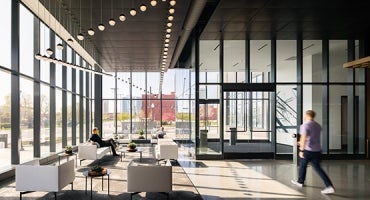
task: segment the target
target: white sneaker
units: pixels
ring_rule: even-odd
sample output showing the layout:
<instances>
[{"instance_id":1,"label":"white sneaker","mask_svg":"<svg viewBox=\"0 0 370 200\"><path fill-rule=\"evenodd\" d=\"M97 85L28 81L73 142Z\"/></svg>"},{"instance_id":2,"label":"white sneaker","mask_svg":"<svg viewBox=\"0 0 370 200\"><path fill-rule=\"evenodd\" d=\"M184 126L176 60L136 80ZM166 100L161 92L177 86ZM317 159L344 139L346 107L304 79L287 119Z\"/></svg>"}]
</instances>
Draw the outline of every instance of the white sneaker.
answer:
<instances>
[{"instance_id":1,"label":"white sneaker","mask_svg":"<svg viewBox=\"0 0 370 200\"><path fill-rule=\"evenodd\" d=\"M303 187L303 184L298 182L299 181L291 180L291 183L301 188Z\"/></svg>"},{"instance_id":2,"label":"white sneaker","mask_svg":"<svg viewBox=\"0 0 370 200\"><path fill-rule=\"evenodd\" d=\"M335 193L335 189L331 186L327 187L325 189L320 192L323 194L331 194Z\"/></svg>"}]
</instances>

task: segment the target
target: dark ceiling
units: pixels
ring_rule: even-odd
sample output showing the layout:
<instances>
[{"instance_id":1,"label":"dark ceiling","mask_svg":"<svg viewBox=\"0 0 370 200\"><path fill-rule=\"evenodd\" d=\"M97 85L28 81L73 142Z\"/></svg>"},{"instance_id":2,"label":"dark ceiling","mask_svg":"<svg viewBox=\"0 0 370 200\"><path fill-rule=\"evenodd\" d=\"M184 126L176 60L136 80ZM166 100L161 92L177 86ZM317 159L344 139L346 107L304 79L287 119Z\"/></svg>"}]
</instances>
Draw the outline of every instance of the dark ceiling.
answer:
<instances>
[{"instance_id":1,"label":"dark ceiling","mask_svg":"<svg viewBox=\"0 0 370 200\"><path fill-rule=\"evenodd\" d=\"M201 36L202 39L219 39L222 31L225 39L231 40L244 39L248 36L251 39L269 39L273 38L282 39L295 39L300 37L303 39L360 39L370 37L370 17L369 13L370 7L370 1L358 0L221 0L206 26Z\"/></svg>"},{"instance_id":2,"label":"dark ceiling","mask_svg":"<svg viewBox=\"0 0 370 200\"><path fill-rule=\"evenodd\" d=\"M56 4L54 0L42 0L42 3L49 9L49 1L51 2L51 11L54 15L60 6L66 13L61 20L67 29L69 21L67 16L72 15L72 21L79 25L81 21L83 34L87 36L86 40L94 44L99 56L99 63L107 72L122 71L161 71L162 59L162 54L164 46L164 41L170 6L169 1L157 0L157 5L154 7L150 5L150 0L63 0L57 1L62 4ZM191 0L179 0L174 7L175 9L174 18L168 52L167 67L170 63L173 52L181 32L185 17L188 11ZM101 7L103 12L102 21L105 26L105 31L99 31L96 26L101 23ZM95 31L95 36L90 36L86 33L90 26L92 20L92 26ZM108 20L113 17L117 23L113 27L108 24ZM146 4L147 10L143 13L139 8L140 4ZM125 13L126 21L122 22L118 19L121 13ZM136 16L131 16L129 12L131 8L135 8L137 12ZM74 28L73 32L76 39L79 32L79 28ZM80 1L81 1L81 19L80 18Z\"/></svg>"}]
</instances>

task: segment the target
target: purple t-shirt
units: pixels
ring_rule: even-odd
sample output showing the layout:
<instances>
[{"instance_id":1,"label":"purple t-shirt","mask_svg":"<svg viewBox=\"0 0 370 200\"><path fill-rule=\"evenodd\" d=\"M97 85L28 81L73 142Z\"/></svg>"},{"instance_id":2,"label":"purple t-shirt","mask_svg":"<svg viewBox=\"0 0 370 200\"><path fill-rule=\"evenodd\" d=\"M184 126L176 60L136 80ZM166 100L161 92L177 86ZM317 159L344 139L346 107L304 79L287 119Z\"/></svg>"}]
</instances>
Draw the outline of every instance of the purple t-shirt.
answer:
<instances>
[{"instance_id":1,"label":"purple t-shirt","mask_svg":"<svg viewBox=\"0 0 370 200\"><path fill-rule=\"evenodd\" d=\"M306 141L304 149L310 151L317 152L321 151L321 126L316 122L312 120L308 120L301 125L300 130L300 134L302 135L306 135Z\"/></svg>"}]
</instances>

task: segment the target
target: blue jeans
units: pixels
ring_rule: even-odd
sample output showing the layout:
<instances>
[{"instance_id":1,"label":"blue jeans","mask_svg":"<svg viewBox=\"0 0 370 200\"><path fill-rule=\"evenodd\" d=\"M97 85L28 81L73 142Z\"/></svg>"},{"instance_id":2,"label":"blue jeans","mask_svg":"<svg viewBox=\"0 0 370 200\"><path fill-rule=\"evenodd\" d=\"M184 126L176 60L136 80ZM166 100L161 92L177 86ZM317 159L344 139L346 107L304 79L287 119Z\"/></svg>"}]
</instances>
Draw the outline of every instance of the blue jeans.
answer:
<instances>
[{"instance_id":1,"label":"blue jeans","mask_svg":"<svg viewBox=\"0 0 370 200\"><path fill-rule=\"evenodd\" d=\"M321 157L321 152L314 152L305 150L304 153L304 158L300 158L300 162L299 173L298 182L302 184L303 184L306 178L306 172L308 163L311 162L313 167L318 174L324 182L326 187L333 186L333 185L330 179L327 175L323 170L320 165Z\"/></svg>"}]
</instances>

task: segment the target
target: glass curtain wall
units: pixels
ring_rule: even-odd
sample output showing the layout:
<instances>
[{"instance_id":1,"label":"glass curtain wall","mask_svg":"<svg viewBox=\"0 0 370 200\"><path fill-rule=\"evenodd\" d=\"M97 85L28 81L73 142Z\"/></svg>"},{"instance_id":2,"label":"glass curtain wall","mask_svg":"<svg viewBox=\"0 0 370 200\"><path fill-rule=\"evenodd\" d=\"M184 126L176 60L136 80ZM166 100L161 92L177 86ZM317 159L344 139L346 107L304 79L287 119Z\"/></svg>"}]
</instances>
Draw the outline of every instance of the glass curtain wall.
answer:
<instances>
[{"instance_id":1,"label":"glass curtain wall","mask_svg":"<svg viewBox=\"0 0 370 200\"><path fill-rule=\"evenodd\" d=\"M103 128L102 126L104 137L114 137L137 140L139 139L139 132L143 130L145 139L149 140L155 134L163 130L165 137L185 141L189 141L192 137L192 125L194 121L193 105L191 101L195 97L192 95L194 83L192 76L192 71L188 69L170 69L165 73L162 94L159 87L160 72L116 72L116 78L109 76L103 76Z\"/></svg>"},{"instance_id":2,"label":"glass curtain wall","mask_svg":"<svg viewBox=\"0 0 370 200\"><path fill-rule=\"evenodd\" d=\"M200 120L198 137L200 138L198 155L209 154L209 149L220 154L226 152L226 144L225 149L214 147L219 141L220 133L228 143L231 136L230 127L236 127L238 142L245 138L251 138L246 127L250 124L256 128L262 128L269 118L262 117L267 115L271 106L276 110L270 110L273 114L272 135L268 136L259 135L255 137L270 139L275 146L273 150L275 155L292 154L295 141L291 136L298 132L305 111L312 108L317 114L316 120L322 125L322 145L324 154L365 154L365 77L364 69L343 69L342 65L350 59L360 58L361 41L335 40L278 40L274 41L266 40L251 40L246 42L238 40L199 40L199 79L197 83L199 87L199 106L198 115ZM242 82L255 84L272 83L276 89L273 95L260 92L252 92L249 96L241 92L224 92L224 109L220 112L220 105L211 100L220 99L220 89L230 83L244 83ZM250 115L252 119L246 115L239 115L243 111L248 114L248 108L253 108ZM221 122L219 117L212 115L216 113L223 116ZM222 133L215 126L224 126ZM223 50L221 56L219 48L223 43ZM253 100L249 106L249 101L242 101L249 98ZM249 55L245 54L245 48L249 48ZM219 74L220 70L224 71L222 79ZM202 142L202 137L206 135L206 139Z\"/></svg>"},{"instance_id":3,"label":"glass curtain wall","mask_svg":"<svg viewBox=\"0 0 370 200\"><path fill-rule=\"evenodd\" d=\"M80 121L79 115L81 103L78 96L76 102L76 106L72 108L72 95L83 96L85 100L90 102L94 100L93 96L86 97L84 93L79 88L80 81L78 81L80 72L76 69L76 81L72 79L71 69L67 67L67 74L64 78L61 73L64 66L51 64L43 60L39 61L35 60L35 52L39 51L40 54L46 55L46 49L50 47L54 50L54 54L50 57L59 59L66 58L68 62L72 62L77 54L63 42L66 51L57 50L56 46L51 46L51 44L57 44L62 42L60 38L42 22L38 21L30 10L17 1L5 0L0 8L0 23L3 27L0 31L0 77L3 84L0 84L0 88L2 92L0 96L0 171L10 169L12 164L22 163L33 159L37 156L43 158L61 151L65 148L62 145L62 124L67 124L67 144L71 145L72 138L71 131ZM18 147L19 157L11 154L11 149L18 145L11 145L12 126L18 123L11 120L11 116L19 116L19 134ZM15 21L13 25L19 25L19 32L28 34L11 34L12 19L11 14L11 4L19 4L19 24ZM66 91L67 97L67 120L62 119L63 110L62 95L62 91ZM12 37L19 37L19 45L18 50L11 51L12 47L11 45ZM11 66L11 60L12 56L17 56L15 52L19 52L19 68L17 71L17 66ZM19 83L19 89L14 90L11 81L11 76L12 72ZM19 105L12 104L11 96L15 94L19 99ZM72 123L71 113L75 111L73 109L76 109L76 123ZM79 90L72 92L72 84L73 80L76 84ZM35 141L35 134L40 136L40 141ZM89 83L89 90L93 91L93 87ZM77 138L81 132L77 127ZM16 109L11 108L19 107L19 113L16 113ZM66 88L61 84L66 80ZM40 119L35 119L34 116L40 116ZM39 142L40 146L33 146ZM82 60L85 62L81 57L78 62ZM39 72L40 77L36 76ZM35 106L36 102L40 104Z\"/></svg>"}]
</instances>

